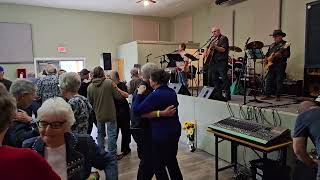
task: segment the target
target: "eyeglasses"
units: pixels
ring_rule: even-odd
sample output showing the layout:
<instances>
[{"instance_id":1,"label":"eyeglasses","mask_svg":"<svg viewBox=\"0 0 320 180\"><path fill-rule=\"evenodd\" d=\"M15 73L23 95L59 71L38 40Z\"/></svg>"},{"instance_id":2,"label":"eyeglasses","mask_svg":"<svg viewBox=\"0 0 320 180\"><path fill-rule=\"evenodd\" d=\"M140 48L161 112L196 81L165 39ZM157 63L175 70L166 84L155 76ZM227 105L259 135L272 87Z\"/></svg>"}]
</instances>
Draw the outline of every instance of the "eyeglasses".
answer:
<instances>
[{"instance_id":1,"label":"eyeglasses","mask_svg":"<svg viewBox=\"0 0 320 180\"><path fill-rule=\"evenodd\" d=\"M50 128L55 129L59 129L67 122L65 121L58 122L53 122L49 123L45 121L39 121L38 123L37 121L38 127L43 128L48 128L46 127L50 125Z\"/></svg>"}]
</instances>

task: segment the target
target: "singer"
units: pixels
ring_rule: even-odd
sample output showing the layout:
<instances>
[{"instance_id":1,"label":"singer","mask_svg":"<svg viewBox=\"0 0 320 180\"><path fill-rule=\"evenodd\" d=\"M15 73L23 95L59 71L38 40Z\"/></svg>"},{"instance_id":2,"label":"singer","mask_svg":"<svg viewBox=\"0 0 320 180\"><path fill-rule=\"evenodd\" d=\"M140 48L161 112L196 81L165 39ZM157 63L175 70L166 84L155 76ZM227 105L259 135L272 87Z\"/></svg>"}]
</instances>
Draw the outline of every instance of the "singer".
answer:
<instances>
[{"instance_id":1,"label":"singer","mask_svg":"<svg viewBox=\"0 0 320 180\"><path fill-rule=\"evenodd\" d=\"M223 97L226 101L231 100L230 83L227 74L228 68L229 46L229 42L227 37L221 34L220 28L216 27L213 27L211 33L212 31L212 38L213 38L204 53L205 67L206 65L208 70L207 73L207 85L211 87L215 87L215 93L219 97ZM222 91L224 91L224 96L222 96Z\"/></svg>"}]
</instances>

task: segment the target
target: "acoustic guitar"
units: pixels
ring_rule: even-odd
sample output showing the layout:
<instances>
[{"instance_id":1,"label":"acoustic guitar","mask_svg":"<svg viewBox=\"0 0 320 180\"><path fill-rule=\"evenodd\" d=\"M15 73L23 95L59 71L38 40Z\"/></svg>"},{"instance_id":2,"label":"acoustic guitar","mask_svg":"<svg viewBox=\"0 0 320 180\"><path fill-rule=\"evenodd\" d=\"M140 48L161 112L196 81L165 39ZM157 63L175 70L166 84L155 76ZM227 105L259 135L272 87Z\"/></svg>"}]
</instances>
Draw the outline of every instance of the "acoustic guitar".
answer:
<instances>
[{"instance_id":1,"label":"acoustic guitar","mask_svg":"<svg viewBox=\"0 0 320 180\"><path fill-rule=\"evenodd\" d=\"M209 64L209 62L210 62L215 51L214 46L217 45L217 44L219 40L219 38L216 38L212 40L208 49L207 55L204 57L204 60L205 64Z\"/></svg>"},{"instance_id":2,"label":"acoustic guitar","mask_svg":"<svg viewBox=\"0 0 320 180\"><path fill-rule=\"evenodd\" d=\"M273 64L273 60L275 59L277 53L281 53L288 48L291 44L292 43L286 43L278 49L272 53L271 54L271 55L266 58L265 62L265 66L264 68L266 73L268 72Z\"/></svg>"}]
</instances>

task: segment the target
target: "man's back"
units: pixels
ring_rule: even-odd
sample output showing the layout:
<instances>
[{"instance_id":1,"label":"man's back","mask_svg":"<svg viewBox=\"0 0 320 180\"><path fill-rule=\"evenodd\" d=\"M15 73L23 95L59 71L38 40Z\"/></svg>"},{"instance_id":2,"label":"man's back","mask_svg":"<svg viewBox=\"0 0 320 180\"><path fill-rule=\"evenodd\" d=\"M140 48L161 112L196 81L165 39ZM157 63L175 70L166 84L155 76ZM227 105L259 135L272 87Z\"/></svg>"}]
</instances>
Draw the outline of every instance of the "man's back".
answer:
<instances>
[{"instance_id":1,"label":"man's back","mask_svg":"<svg viewBox=\"0 0 320 180\"><path fill-rule=\"evenodd\" d=\"M320 114L320 108L318 107L311 109L300 114L297 118L293 137L310 137L317 149L318 154L320 154L320 130L319 132L320 126L320 118L319 120Z\"/></svg>"},{"instance_id":2,"label":"man's back","mask_svg":"<svg viewBox=\"0 0 320 180\"><path fill-rule=\"evenodd\" d=\"M37 91L36 93L38 97L41 97L42 101L43 102L48 99L51 98L58 96L60 93L59 84L59 80L57 75L52 74L47 76L46 76L40 79L37 83Z\"/></svg>"},{"instance_id":3,"label":"man's back","mask_svg":"<svg viewBox=\"0 0 320 180\"><path fill-rule=\"evenodd\" d=\"M113 87L112 82L113 81L103 78L95 78L97 79L93 79L91 84L89 85L88 90L88 99L92 105L97 117L97 120L104 122L117 120L116 119L116 112L113 98L120 99L122 98L121 94L117 91L116 87Z\"/></svg>"}]
</instances>

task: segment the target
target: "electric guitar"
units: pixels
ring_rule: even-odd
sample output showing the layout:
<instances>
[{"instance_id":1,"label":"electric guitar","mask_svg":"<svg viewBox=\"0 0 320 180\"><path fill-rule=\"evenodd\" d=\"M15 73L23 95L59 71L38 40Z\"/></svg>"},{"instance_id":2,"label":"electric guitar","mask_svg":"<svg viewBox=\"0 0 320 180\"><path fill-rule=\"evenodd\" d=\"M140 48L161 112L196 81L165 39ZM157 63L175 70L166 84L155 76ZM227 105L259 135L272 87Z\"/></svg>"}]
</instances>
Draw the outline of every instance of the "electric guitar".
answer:
<instances>
[{"instance_id":1,"label":"electric guitar","mask_svg":"<svg viewBox=\"0 0 320 180\"><path fill-rule=\"evenodd\" d=\"M264 66L265 72L268 72L273 64L273 60L275 59L277 53L281 53L288 48L291 44L292 43L286 43L278 49L272 53L271 54L270 56L266 57L265 62L265 68Z\"/></svg>"}]
</instances>

